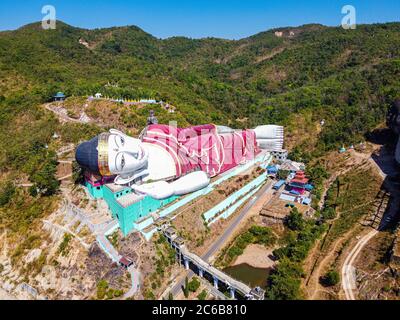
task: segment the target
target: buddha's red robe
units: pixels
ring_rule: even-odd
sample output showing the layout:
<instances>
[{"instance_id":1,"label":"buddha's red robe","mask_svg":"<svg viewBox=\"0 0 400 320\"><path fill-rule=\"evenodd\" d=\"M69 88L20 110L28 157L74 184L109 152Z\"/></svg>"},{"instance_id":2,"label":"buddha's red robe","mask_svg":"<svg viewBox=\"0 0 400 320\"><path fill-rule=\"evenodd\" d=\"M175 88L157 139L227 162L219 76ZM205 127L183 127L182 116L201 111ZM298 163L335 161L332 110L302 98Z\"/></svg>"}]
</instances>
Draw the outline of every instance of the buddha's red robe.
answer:
<instances>
[{"instance_id":1,"label":"buddha's red robe","mask_svg":"<svg viewBox=\"0 0 400 320\"><path fill-rule=\"evenodd\" d=\"M252 130L242 130L226 133L218 133L217 127L211 124L195 126L186 128L177 128L172 126L156 124L148 126L142 137L142 142L155 144L162 147L170 153L175 162L176 170L176 178L191 172L201 170L208 173L211 178L222 173L248 160L252 160L260 151L257 145L255 132Z\"/></svg>"}]
</instances>

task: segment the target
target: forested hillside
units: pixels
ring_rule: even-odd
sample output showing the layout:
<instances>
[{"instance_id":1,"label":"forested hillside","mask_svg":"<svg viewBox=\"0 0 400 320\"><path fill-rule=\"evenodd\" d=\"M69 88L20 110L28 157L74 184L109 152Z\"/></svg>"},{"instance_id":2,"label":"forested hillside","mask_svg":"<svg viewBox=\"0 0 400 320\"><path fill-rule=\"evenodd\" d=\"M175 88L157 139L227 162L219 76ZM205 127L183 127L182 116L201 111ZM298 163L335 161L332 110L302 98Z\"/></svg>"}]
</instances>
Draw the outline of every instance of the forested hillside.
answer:
<instances>
[{"instance_id":1,"label":"forested hillside","mask_svg":"<svg viewBox=\"0 0 400 320\"><path fill-rule=\"evenodd\" d=\"M59 22L56 30L42 30L39 24L28 25L16 31L0 33L1 95L6 97L21 90L45 100L57 90L61 90L70 95L88 95L98 91L104 94L133 98L150 96L169 101L177 105L189 122L195 123L211 121L221 123L229 121L233 126L249 126L274 121L286 123L291 113L311 108L316 115L331 118L334 128L340 123L340 128L323 139L327 145L350 134L362 134L382 119L389 99L397 94L398 74L398 60L400 52L400 23L359 26L357 30L346 30L315 25L267 31L239 41L231 41L213 38L197 40L178 37L164 40L157 39L136 27L132 27L86 30L75 28ZM278 31L283 33L280 38L274 34ZM244 123L235 120L249 118ZM363 124L361 129L358 120Z\"/></svg>"},{"instance_id":2,"label":"forested hillside","mask_svg":"<svg viewBox=\"0 0 400 320\"><path fill-rule=\"evenodd\" d=\"M134 26L92 30L79 29L58 21L56 30L42 30L39 23L28 25L17 30L0 33L0 156L1 184L0 188L1 224L20 226L19 220L15 221L15 212L21 212L26 227L46 206L32 188L29 200L19 203L14 195L21 191L10 183L23 175L38 186L42 196L47 197L57 191L57 183L54 179L55 153L48 145L58 123L56 117L38 106L50 99L55 92L62 91L69 96L85 96L100 92L104 95L132 99L152 97L170 102L177 107L184 123L198 124L210 122L250 128L260 124L277 123L286 125L289 135L301 127L302 133L293 151L297 158L306 160L313 154L319 154L342 145L356 143L369 131L384 120L388 105L400 92L400 23L361 25L354 30L313 25L268 31L237 41L210 38L198 40L178 37L163 40L158 39ZM81 137L88 137L98 129L91 127L74 127L70 130L78 130ZM316 130L318 122L325 118L325 126ZM139 125L133 118L132 126Z\"/></svg>"}]
</instances>

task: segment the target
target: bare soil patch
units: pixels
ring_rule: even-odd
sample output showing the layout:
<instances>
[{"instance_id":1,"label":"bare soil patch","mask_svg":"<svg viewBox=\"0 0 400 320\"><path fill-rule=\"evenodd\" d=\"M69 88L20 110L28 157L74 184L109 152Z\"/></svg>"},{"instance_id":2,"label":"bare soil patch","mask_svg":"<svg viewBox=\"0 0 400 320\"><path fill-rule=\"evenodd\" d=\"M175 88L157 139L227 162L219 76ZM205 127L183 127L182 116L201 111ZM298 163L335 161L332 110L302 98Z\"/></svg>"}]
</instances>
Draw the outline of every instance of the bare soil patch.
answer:
<instances>
[{"instance_id":1,"label":"bare soil patch","mask_svg":"<svg viewBox=\"0 0 400 320\"><path fill-rule=\"evenodd\" d=\"M270 268L274 266L275 262L270 257L273 251L273 248L266 248L265 246L257 244L249 244L246 248L241 256L238 257L233 264L234 265L247 264L253 267L258 268Z\"/></svg>"}]
</instances>

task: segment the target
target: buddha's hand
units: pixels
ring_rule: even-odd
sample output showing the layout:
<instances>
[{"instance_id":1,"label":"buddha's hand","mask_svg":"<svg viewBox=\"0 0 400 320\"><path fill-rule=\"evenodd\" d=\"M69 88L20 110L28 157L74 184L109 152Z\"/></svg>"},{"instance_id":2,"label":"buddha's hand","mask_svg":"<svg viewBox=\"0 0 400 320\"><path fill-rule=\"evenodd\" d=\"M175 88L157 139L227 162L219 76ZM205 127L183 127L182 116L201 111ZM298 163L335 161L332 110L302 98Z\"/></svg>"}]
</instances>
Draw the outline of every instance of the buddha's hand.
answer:
<instances>
[{"instance_id":1,"label":"buddha's hand","mask_svg":"<svg viewBox=\"0 0 400 320\"><path fill-rule=\"evenodd\" d=\"M197 171L186 175L170 183L164 181L160 181L151 183L147 183L140 185L135 185L131 186L135 191L149 196L155 199L161 200L168 198L172 196L179 196L194 192L202 189L208 186L210 180L208 176L205 172L201 171Z\"/></svg>"},{"instance_id":2,"label":"buddha's hand","mask_svg":"<svg viewBox=\"0 0 400 320\"><path fill-rule=\"evenodd\" d=\"M161 200L164 199L168 198L174 195L174 187L169 183L165 181L157 181L159 182L147 183L140 185L133 185L131 186L135 191L149 196L155 199Z\"/></svg>"}]
</instances>

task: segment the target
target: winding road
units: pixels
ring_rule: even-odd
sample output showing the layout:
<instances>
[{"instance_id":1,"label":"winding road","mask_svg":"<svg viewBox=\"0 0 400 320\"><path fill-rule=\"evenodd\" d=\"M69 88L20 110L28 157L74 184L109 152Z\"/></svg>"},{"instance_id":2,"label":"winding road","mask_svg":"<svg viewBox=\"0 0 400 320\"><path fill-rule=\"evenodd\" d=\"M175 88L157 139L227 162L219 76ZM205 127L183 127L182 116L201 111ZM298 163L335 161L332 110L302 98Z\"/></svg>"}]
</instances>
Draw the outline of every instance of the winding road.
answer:
<instances>
[{"instance_id":1,"label":"winding road","mask_svg":"<svg viewBox=\"0 0 400 320\"><path fill-rule=\"evenodd\" d=\"M374 229L370 231L370 232L360 239L358 243L354 247L346 258L341 270L342 278L342 287L344 291L346 300L356 300L354 292L357 289L355 275L355 270L353 264L361 251L365 246L374 236L378 234L378 231Z\"/></svg>"},{"instance_id":2,"label":"winding road","mask_svg":"<svg viewBox=\"0 0 400 320\"><path fill-rule=\"evenodd\" d=\"M380 229L381 230L386 228L389 222L386 220L382 220L378 230L373 229L360 239L347 256L341 270L342 284L346 300L356 300L356 293L357 289L355 275L355 269L353 265L360 253L370 240L378 234ZM384 153L383 157L376 159L372 157L368 159L376 169L380 176L384 179L385 189L391 192L392 197L391 202L384 215L384 219L389 218L394 219L400 210L398 210L400 201L399 197L398 186L396 183L385 178L388 176L395 176L398 171L397 166L394 162L391 154ZM378 164L377 161L381 161Z\"/></svg>"}]
</instances>

